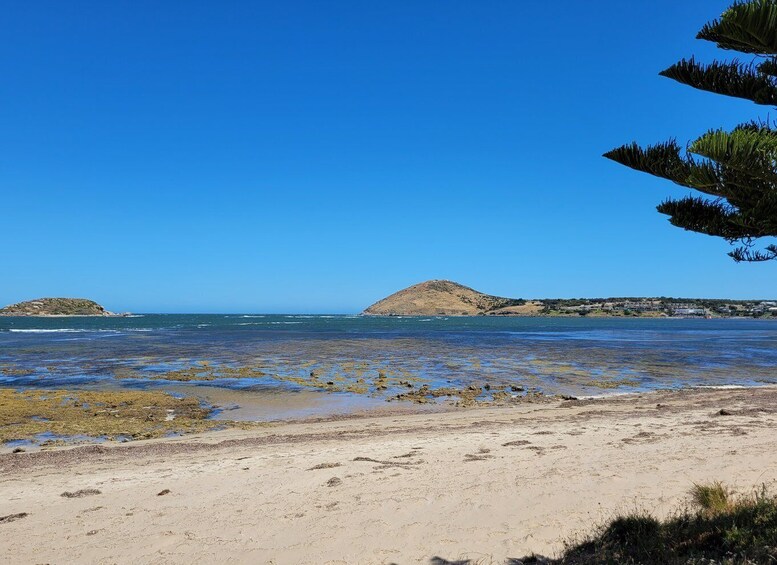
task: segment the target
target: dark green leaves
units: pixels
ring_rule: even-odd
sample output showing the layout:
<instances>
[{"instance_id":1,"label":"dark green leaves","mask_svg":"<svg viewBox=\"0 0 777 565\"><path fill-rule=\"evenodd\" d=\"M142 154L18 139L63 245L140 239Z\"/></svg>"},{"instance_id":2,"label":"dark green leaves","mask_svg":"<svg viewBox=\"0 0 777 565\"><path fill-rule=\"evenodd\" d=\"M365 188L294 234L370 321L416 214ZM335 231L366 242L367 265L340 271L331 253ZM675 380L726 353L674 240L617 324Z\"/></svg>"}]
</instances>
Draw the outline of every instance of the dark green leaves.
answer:
<instances>
[{"instance_id":1,"label":"dark green leaves","mask_svg":"<svg viewBox=\"0 0 777 565\"><path fill-rule=\"evenodd\" d=\"M735 50L743 53L767 55L777 55L777 3L773 0L757 0L748 2L737 2L722 14L719 20L715 20L705 25L698 34L696 38L714 42L722 49Z\"/></svg>"},{"instance_id":2,"label":"dark green leaves","mask_svg":"<svg viewBox=\"0 0 777 565\"><path fill-rule=\"evenodd\" d=\"M777 84L772 76L762 73L756 66L749 64L743 64L735 60L731 62L714 62L707 65L701 64L692 59L682 60L658 74L698 89L729 96L747 99L761 105L777 105Z\"/></svg>"},{"instance_id":3,"label":"dark green leaves","mask_svg":"<svg viewBox=\"0 0 777 565\"><path fill-rule=\"evenodd\" d=\"M756 238L777 236L777 131L765 123L754 122L741 125L729 132L719 129L710 130L683 149L674 140L645 147L632 143L607 152L604 156L628 167L668 180L706 195L665 201L657 209L668 216L672 224L687 230L723 238L732 243L740 242L741 246L729 254L735 261L761 261L777 259L777 246L769 245L760 251L752 249ZM719 47L762 56L761 60L746 64L736 60L703 64L691 59L684 59L659 74L701 90L750 100L758 104L777 106L777 0L754 0L749 2L737 2L717 20L705 26L699 34L699 38L716 42Z\"/></svg>"}]
</instances>

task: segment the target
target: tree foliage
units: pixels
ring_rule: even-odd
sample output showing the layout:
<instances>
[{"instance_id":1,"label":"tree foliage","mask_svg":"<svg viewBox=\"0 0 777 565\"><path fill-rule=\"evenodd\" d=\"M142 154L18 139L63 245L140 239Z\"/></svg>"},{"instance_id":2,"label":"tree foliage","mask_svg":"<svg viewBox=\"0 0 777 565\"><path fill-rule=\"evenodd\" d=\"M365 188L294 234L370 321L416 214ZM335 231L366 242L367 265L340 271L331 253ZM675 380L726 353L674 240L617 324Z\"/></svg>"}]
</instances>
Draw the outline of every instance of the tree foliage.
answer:
<instances>
[{"instance_id":1,"label":"tree foliage","mask_svg":"<svg viewBox=\"0 0 777 565\"><path fill-rule=\"evenodd\" d=\"M668 216L671 224L688 230L722 238L738 246L729 254L735 261L761 261L777 259L777 245L767 245L761 249L753 248L759 238L777 236L777 128L766 122L751 122L739 125L731 131L712 129L683 148L674 140L645 147L632 143L607 152L604 156L631 168L664 178L700 193L676 200L666 200L656 208ZM701 90L750 100L757 104L777 106L777 0L753 0L735 3L717 19L705 25L696 38L714 42L719 48L739 52L754 58L750 63L737 60L700 63L693 58L681 60L659 74Z\"/></svg>"}]
</instances>

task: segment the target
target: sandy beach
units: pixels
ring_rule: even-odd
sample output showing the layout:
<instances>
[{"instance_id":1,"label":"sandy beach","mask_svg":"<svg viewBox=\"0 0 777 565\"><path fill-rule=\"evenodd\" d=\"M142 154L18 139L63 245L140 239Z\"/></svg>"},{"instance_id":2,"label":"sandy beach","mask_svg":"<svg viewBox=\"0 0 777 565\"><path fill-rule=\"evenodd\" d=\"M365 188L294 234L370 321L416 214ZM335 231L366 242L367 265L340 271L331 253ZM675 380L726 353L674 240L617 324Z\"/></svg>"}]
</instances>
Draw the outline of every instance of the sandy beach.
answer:
<instances>
[{"instance_id":1,"label":"sandy beach","mask_svg":"<svg viewBox=\"0 0 777 565\"><path fill-rule=\"evenodd\" d=\"M556 403L281 424L257 430L231 430L178 438L0 455L0 516L27 515L1 521L2 563L428 563L437 558L499 564L532 553L555 556L568 539L587 532L620 510L643 508L662 516L674 509L694 482L719 480L745 490L777 479L776 386L755 389L689 390Z\"/></svg>"}]
</instances>

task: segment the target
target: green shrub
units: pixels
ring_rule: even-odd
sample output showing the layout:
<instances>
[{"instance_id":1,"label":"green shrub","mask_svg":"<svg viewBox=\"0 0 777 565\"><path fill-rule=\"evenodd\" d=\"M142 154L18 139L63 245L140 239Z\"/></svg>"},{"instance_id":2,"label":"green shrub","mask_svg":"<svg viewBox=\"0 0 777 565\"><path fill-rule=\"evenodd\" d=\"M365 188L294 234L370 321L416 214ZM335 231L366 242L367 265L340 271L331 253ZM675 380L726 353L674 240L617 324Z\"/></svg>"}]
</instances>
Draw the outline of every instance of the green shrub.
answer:
<instances>
[{"instance_id":1,"label":"green shrub","mask_svg":"<svg viewBox=\"0 0 777 565\"><path fill-rule=\"evenodd\" d=\"M695 484L690 493L691 506L662 521L644 513L634 513L616 518L599 529L592 537L581 543L568 546L560 559L551 562L561 565L629 564L733 564L777 563L777 497L771 495L764 489L750 496L735 496L720 482L703 485Z\"/></svg>"}]
</instances>

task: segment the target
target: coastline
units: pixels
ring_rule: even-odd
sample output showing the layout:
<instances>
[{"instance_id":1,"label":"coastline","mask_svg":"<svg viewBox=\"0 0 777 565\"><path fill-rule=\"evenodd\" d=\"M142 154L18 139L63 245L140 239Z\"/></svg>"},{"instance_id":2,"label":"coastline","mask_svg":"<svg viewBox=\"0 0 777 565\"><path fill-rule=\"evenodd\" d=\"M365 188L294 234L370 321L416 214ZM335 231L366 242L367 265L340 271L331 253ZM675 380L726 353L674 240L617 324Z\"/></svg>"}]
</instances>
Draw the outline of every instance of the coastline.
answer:
<instances>
[{"instance_id":1,"label":"coastline","mask_svg":"<svg viewBox=\"0 0 777 565\"><path fill-rule=\"evenodd\" d=\"M1 562L90 561L179 563L215 558L240 561L323 563L424 563L436 555L449 560L469 558L498 562L535 552L552 557L571 536L584 533L616 511L641 507L661 515L671 510L695 481L720 480L746 490L777 480L777 440L771 431L777 422L777 385L753 388L689 389L611 396L597 399L409 414L368 415L282 423L252 430L232 430L122 444L56 448L37 452L0 455L0 516L27 512L27 517L1 525L10 543ZM99 489L100 495L70 499L59 496L65 491Z\"/></svg>"}]
</instances>

